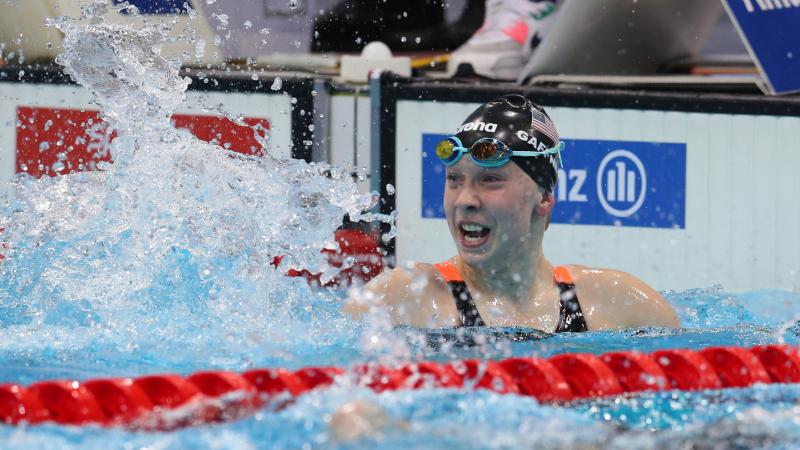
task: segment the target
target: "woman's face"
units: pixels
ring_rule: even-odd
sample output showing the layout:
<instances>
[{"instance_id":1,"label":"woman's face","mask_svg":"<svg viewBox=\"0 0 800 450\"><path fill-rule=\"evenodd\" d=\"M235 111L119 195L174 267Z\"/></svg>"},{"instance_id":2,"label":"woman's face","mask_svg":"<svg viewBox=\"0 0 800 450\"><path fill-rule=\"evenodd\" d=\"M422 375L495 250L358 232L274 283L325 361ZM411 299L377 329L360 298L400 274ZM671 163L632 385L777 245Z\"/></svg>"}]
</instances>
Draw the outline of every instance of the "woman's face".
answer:
<instances>
[{"instance_id":1,"label":"woman's face","mask_svg":"<svg viewBox=\"0 0 800 450\"><path fill-rule=\"evenodd\" d=\"M498 168L486 168L478 166L467 157L463 157L455 164L447 168L444 198L444 207L448 225L457 246L459 254L466 263L476 265L506 260L517 251L530 248L524 243L531 241L532 222L534 209L541 199L543 194L536 183L515 164L510 162Z\"/></svg>"}]
</instances>

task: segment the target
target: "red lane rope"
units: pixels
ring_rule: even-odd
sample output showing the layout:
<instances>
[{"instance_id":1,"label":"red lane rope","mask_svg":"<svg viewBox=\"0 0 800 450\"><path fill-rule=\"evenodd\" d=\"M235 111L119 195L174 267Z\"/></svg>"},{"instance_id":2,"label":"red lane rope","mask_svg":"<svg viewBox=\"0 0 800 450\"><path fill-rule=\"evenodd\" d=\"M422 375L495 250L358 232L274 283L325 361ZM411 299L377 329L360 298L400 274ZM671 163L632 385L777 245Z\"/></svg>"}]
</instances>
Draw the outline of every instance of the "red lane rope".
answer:
<instances>
[{"instance_id":1,"label":"red lane rope","mask_svg":"<svg viewBox=\"0 0 800 450\"><path fill-rule=\"evenodd\" d=\"M784 345L767 345L750 348L730 347L713 347L700 350L661 350L648 354L635 351L612 352L598 356L590 354L562 354L545 359L534 357L489 361L467 360L448 363L420 362L394 367L364 365L353 368L350 372L358 384L379 391L428 388L468 388L530 396L541 402L565 403L573 400L660 390L692 390L747 387L757 383L800 383L800 349ZM255 369L241 374L227 371L202 371L186 377L173 374L153 375L123 379L94 379L83 382L58 380L38 382L26 387L16 384L0 384L0 421L8 424L54 422L67 425L123 426L131 428L166 429L238 418L253 413L268 402L279 406L310 390L330 385L347 371L336 367L306 367L293 372L283 369Z\"/></svg>"}]
</instances>

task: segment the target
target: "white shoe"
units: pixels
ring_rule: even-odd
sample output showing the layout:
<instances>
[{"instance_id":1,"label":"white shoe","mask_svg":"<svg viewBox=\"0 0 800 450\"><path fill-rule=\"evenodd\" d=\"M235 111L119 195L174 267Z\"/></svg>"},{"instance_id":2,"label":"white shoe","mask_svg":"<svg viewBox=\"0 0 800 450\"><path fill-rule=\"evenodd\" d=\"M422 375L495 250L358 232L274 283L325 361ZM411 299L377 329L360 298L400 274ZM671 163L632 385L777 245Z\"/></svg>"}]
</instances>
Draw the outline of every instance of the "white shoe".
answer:
<instances>
[{"instance_id":1,"label":"white shoe","mask_svg":"<svg viewBox=\"0 0 800 450\"><path fill-rule=\"evenodd\" d=\"M468 74L472 73L489 78L501 80L516 80L536 47L543 38L554 20L557 3L553 0L487 0L486 17L482 26L469 40L450 55L448 66L448 75L452 77L457 74Z\"/></svg>"}]
</instances>

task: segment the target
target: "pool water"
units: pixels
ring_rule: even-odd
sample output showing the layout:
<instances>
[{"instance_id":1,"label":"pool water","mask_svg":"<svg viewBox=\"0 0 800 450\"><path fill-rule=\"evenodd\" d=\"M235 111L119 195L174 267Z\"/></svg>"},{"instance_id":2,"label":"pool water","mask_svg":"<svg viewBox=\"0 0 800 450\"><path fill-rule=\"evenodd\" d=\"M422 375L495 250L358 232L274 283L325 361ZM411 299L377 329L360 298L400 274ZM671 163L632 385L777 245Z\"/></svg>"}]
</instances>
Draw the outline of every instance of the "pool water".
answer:
<instances>
[{"instance_id":1,"label":"pool water","mask_svg":"<svg viewBox=\"0 0 800 450\"><path fill-rule=\"evenodd\" d=\"M268 133L253 129L267 156L257 158L233 154L172 129L168 115L182 102L188 80L179 77L177 67L153 51L164 31L147 26L136 30L97 21L80 23L64 19L53 22L65 33L65 53L58 58L72 77L93 92L107 122L119 133L111 148L114 164L101 164L98 171L36 180L20 174L0 206L0 227L5 258L0 265L0 382L28 383L50 379L79 379L218 369L241 371L257 367L351 366L374 360L386 364L422 359L496 358L578 352L601 353L618 349L700 348L712 345L747 346L779 342L800 344L800 295L787 292L761 291L729 296L720 287L664 293L680 314L683 330L645 329L555 336L520 342L488 337L482 345L430 347L418 330L392 329L380 315L355 323L340 312L344 292L313 289L304 280L283 277L283 267L303 267L333 275L319 249L334 246L330 239L345 213L355 218L374 204L374 196L359 194L348 173L326 165L271 158ZM235 421L164 432L51 425L0 427L2 448L444 448L795 448L800 446L800 387L789 385L756 386L746 389L688 393L662 392L580 402L567 406L540 405L532 398L481 391L432 389L377 393L344 381L332 387L307 393L283 409L264 408L253 416ZM353 442L337 442L330 437L330 414L352 399L365 399L385 409L388 420L379 433ZM269 263L276 255L286 256L279 272Z\"/></svg>"},{"instance_id":2,"label":"pool water","mask_svg":"<svg viewBox=\"0 0 800 450\"><path fill-rule=\"evenodd\" d=\"M305 394L279 412L267 407L251 417L233 422L165 432L148 432L52 425L0 427L0 440L5 448L151 448L440 448L457 444L460 448L796 448L800 443L800 385L760 385L750 388L695 392L666 391L578 402L568 406L543 405L528 397L470 390L430 389L377 393L345 382ZM242 370L254 367L298 367L308 365L332 364L345 367L382 357L399 361L405 358L443 360L473 357L501 358L516 355L551 355L569 352L601 353L619 349L700 348L712 345L753 345L778 342L799 344L798 329L784 319L791 317L800 297L790 293L763 292L731 296L716 288L667 294L667 299L677 308L684 330L649 329L557 335L536 341L520 342L487 339L485 346L430 349L413 330L380 331L380 338L388 347L379 351L362 344L378 331L367 323L352 323L337 311L343 293L321 292L309 298L310 314L302 308L295 312L298 322L306 324L306 337L301 344L292 339L264 344L261 355L248 360L216 359L231 353L211 344L202 349L207 357L159 359L157 355L144 349L132 353L103 351L91 341L65 349L55 342L34 348L23 341L5 345L0 355L0 380L27 383L37 380L142 374L167 371L184 373L207 368ZM333 411L355 398L380 404L390 419L378 434L352 442L332 441L328 422ZM770 310L763 307L781 294L786 302L774 302ZM19 326L2 323L4 331Z\"/></svg>"}]
</instances>

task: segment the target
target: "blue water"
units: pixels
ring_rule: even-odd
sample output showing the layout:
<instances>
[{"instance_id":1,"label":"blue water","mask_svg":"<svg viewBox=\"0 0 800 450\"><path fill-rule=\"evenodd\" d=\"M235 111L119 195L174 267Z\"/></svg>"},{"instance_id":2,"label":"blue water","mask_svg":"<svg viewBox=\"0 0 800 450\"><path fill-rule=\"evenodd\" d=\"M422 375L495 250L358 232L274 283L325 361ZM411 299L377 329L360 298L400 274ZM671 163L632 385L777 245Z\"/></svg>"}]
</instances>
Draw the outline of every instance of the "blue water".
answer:
<instances>
[{"instance_id":1,"label":"blue water","mask_svg":"<svg viewBox=\"0 0 800 450\"><path fill-rule=\"evenodd\" d=\"M269 152L269 138L263 142L265 158L241 157L171 129L169 114L182 102L188 81L153 49L163 38L163 29L146 26L138 30L103 23L101 16L90 23L56 22L66 36L60 62L72 77L93 93L106 121L119 133L110 148L115 164L101 165L96 172L35 180L20 175L0 204L0 229L5 259L0 265L0 382L28 383L49 379L79 379L218 369L241 371L256 367L349 366L375 360L388 364L420 359L501 358L516 355L547 356L567 352L601 353L617 349L700 348L712 345L752 345L779 342L799 344L800 294L765 290L732 296L717 288L665 293L682 320L683 330L648 329L563 335L527 342L488 339L482 346L430 348L416 330L393 330L379 314L356 323L339 312L345 293L311 289L303 280L283 277L283 268L304 267L333 274L319 250L332 245L331 238L343 215L369 209L376 198L361 194L347 172L327 165L274 159ZM267 408L242 420L166 432L148 432L53 425L0 427L0 448L17 448L385 448L795 448L800 446L800 387L784 385L695 393L664 392L582 402L567 407L542 405L526 397L478 391L433 389L377 394L344 381L332 388L308 393L278 412ZM329 421L334 411L355 398L372 402L386 413L386 424L374 434L350 443L332 440ZM276 254L286 256L279 271L269 263Z\"/></svg>"},{"instance_id":2,"label":"blue water","mask_svg":"<svg viewBox=\"0 0 800 450\"><path fill-rule=\"evenodd\" d=\"M4 448L105 448L109 446L181 448L440 448L453 445L465 448L684 448L693 441L697 448L794 448L800 444L800 386L776 385L695 393L663 392L581 402L567 407L542 405L527 397L478 391L433 389L379 394L346 383L304 395L281 412L265 409L256 416L230 423L209 425L170 432L147 433L92 427L79 428L48 425L29 427L0 427L0 438ZM494 342L482 347L433 351L407 336L410 330L395 331L381 337L388 341L403 341L407 357L441 360L474 356L499 358L514 355L552 355L567 352L600 353L617 349L700 348L712 345L753 345L778 342L800 343L797 327L784 321L792 317L800 299L796 293L756 292L733 296L716 289L697 290L667 294L667 299L677 308L684 330L645 329L555 336L534 342ZM248 361L214 360L216 348L204 348L209 357L192 360L158 361L146 351L127 354L89 344L81 351L64 351L54 343L35 350L20 342L18 351L7 344L0 354L0 380L27 383L40 379L135 375L164 371L186 373L199 369L218 368L239 370L265 366L293 368L306 365L331 364L345 367L375 358L375 353L364 350L360 342L376 331L366 324L351 322L337 311L342 294L318 292L317 297L295 313L310 335L298 346L292 339L267 345L259 359ZM335 410L352 399L367 399L383 407L391 421L377 435L346 443L331 441L328 421Z\"/></svg>"}]
</instances>

